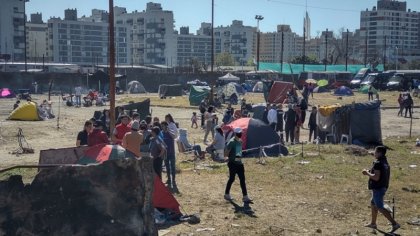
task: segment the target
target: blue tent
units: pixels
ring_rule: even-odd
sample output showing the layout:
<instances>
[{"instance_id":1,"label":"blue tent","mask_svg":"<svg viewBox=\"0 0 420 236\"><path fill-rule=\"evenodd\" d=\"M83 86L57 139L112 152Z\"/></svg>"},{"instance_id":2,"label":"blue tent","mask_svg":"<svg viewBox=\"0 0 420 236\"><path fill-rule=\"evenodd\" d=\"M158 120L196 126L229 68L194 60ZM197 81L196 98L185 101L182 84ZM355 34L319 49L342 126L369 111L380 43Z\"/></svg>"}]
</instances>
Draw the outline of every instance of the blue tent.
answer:
<instances>
[{"instance_id":1,"label":"blue tent","mask_svg":"<svg viewBox=\"0 0 420 236\"><path fill-rule=\"evenodd\" d=\"M352 96L354 95L351 89L345 86L340 86L342 87L337 88L334 93L334 95L339 96Z\"/></svg>"}]
</instances>

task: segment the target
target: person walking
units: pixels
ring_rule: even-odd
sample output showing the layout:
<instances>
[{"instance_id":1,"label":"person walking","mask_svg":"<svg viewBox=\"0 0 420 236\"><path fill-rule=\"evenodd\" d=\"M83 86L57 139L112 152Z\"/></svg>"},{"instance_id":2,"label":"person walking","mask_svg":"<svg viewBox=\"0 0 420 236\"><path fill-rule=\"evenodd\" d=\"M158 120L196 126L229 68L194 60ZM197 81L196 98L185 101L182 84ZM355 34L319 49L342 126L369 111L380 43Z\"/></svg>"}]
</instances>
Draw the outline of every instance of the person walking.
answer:
<instances>
[{"instance_id":1,"label":"person walking","mask_svg":"<svg viewBox=\"0 0 420 236\"><path fill-rule=\"evenodd\" d=\"M312 109L309 119L308 125L309 131L309 142L311 142L311 139L313 133L313 140L315 141L317 137L317 125L316 121L317 111L317 107L315 106L313 106Z\"/></svg>"},{"instance_id":2,"label":"person walking","mask_svg":"<svg viewBox=\"0 0 420 236\"><path fill-rule=\"evenodd\" d=\"M140 125L138 120L136 120L132 122L131 127L131 131L126 133L123 138L122 141L122 145L126 150L126 157L133 158L133 157L137 157L137 158L141 157L140 151L140 147L143 141L143 136L139 131Z\"/></svg>"},{"instance_id":3,"label":"person walking","mask_svg":"<svg viewBox=\"0 0 420 236\"><path fill-rule=\"evenodd\" d=\"M241 139L242 135L242 128L234 128L233 133L234 131L234 137L231 138L227 145L225 149L225 156L228 159L229 177L228 181L226 185L224 197L225 200L232 201L233 199L230 194L230 190L232 185L235 180L235 176L238 175L242 192L243 197L242 199L244 203L248 203L253 202L248 196L246 184L245 179L245 171L244 166L242 162L242 143Z\"/></svg>"},{"instance_id":4,"label":"person walking","mask_svg":"<svg viewBox=\"0 0 420 236\"><path fill-rule=\"evenodd\" d=\"M386 153L387 149L383 146L376 146L374 154L375 160L371 169L370 170L366 169L362 170L362 174L368 176L368 189L372 190L371 209L371 222L364 226L371 228L376 229L377 225L376 223L378 212L382 213L392 225L391 233L400 228L400 226L391 215L389 211L385 209L384 204L384 196L389 186L390 174L390 167L387 160Z\"/></svg>"},{"instance_id":5,"label":"person walking","mask_svg":"<svg viewBox=\"0 0 420 236\"><path fill-rule=\"evenodd\" d=\"M212 139L214 139L214 127L213 114L214 108L211 106L210 106L204 116L205 120L205 127L204 144L208 143L207 142L207 138L209 134L210 132L212 136Z\"/></svg>"},{"instance_id":6,"label":"person walking","mask_svg":"<svg viewBox=\"0 0 420 236\"><path fill-rule=\"evenodd\" d=\"M277 110L275 109L275 105L273 104L272 103L271 107L268 112L267 117L268 123L273 130L276 130L277 120Z\"/></svg>"},{"instance_id":7,"label":"person walking","mask_svg":"<svg viewBox=\"0 0 420 236\"><path fill-rule=\"evenodd\" d=\"M407 111L409 114L409 118L413 117L412 116L412 112L413 100L410 93L408 91L406 95L406 98L404 100L405 116L406 119L407 117Z\"/></svg>"},{"instance_id":8,"label":"person walking","mask_svg":"<svg viewBox=\"0 0 420 236\"><path fill-rule=\"evenodd\" d=\"M398 116L402 116L404 108L404 99L402 94L400 93L397 102L398 100L399 107L399 111L397 115Z\"/></svg>"},{"instance_id":9,"label":"person walking","mask_svg":"<svg viewBox=\"0 0 420 236\"><path fill-rule=\"evenodd\" d=\"M294 143L295 135L296 120L297 118L296 113L293 108L293 105L289 104L288 106L288 110L284 115L285 126L286 142L289 142L289 137L292 145Z\"/></svg>"},{"instance_id":10,"label":"person walking","mask_svg":"<svg viewBox=\"0 0 420 236\"><path fill-rule=\"evenodd\" d=\"M371 85L369 85L368 90L368 101L373 100L374 100L373 95L373 86Z\"/></svg>"}]
</instances>

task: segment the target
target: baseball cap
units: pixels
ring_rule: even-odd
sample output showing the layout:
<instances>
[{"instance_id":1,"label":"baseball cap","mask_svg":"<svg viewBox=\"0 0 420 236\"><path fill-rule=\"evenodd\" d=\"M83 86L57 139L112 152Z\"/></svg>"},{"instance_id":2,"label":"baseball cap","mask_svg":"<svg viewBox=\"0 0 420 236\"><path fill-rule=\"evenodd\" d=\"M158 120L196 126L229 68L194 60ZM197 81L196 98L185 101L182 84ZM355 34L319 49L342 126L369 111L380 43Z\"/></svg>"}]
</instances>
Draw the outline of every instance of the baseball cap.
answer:
<instances>
[{"instance_id":1,"label":"baseball cap","mask_svg":"<svg viewBox=\"0 0 420 236\"><path fill-rule=\"evenodd\" d=\"M242 129L238 127L233 129L234 133L239 134L237 133L242 133Z\"/></svg>"}]
</instances>

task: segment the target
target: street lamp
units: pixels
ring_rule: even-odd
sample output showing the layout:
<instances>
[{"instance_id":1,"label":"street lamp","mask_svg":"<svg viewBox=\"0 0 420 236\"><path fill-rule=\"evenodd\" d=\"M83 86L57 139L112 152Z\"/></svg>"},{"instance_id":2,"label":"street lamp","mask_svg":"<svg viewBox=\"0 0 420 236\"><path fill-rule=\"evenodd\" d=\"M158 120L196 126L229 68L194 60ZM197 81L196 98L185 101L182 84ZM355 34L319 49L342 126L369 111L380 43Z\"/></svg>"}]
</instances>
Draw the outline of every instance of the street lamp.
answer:
<instances>
[{"instance_id":1,"label":"street lamp","mask_svg":"<svg viewBox=\"0 0 420 236\"><path fill-rule=\"evenodd\" d=\"M259 58L260 50L260 35L259 24L260 20L263 20L264 18L264 17L260 15L256 15L255 18L257 21L257 63L256 70L259 71L259 64L260 56Z\"/></svg>"}]
</instances>

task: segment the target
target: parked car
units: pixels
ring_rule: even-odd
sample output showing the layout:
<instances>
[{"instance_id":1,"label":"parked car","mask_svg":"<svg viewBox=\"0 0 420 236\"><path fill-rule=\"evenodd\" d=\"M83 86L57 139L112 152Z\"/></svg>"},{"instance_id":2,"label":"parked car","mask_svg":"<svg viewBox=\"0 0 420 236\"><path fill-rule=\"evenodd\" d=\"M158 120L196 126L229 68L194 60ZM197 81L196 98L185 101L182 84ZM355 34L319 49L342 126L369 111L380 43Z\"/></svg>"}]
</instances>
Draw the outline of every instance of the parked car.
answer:
<instances>
[{"instance_id":1,"label":"parked car","mask_svg":"<svg viewBox=\"0 0 420 236\"><path fill-rule=\"evenodd\" d=\"M359 88L361 83L368 75L368 74L372 72L371 69L367 68L363 68L358 71L358 72L350 82L350 87L353 88Z\"/></svg>"},{"instance_id":2,"label":"parked car","mask_svg":"<svg viewBox=\"0 0 420 236\"><path fill-rule=\"evenodd\" d=\"M380 90L387 90L387 84L392 76L398 71L393 70L389 70L378 74L371 83L371 84L375 89Z\"/></svg>"},{"instance_id":3,"label":"parked car","mask_svg":"<svg viewBox=\"0 0 420 236\"><path fill-rule=\"evenodd\" d=\"M414 70L412 71L397 72L392 76L387 84L387 88L388 90L392 90L405 91L413 89L415 85L420 79L420 70Z\"/></svg>"}]
</instances>

